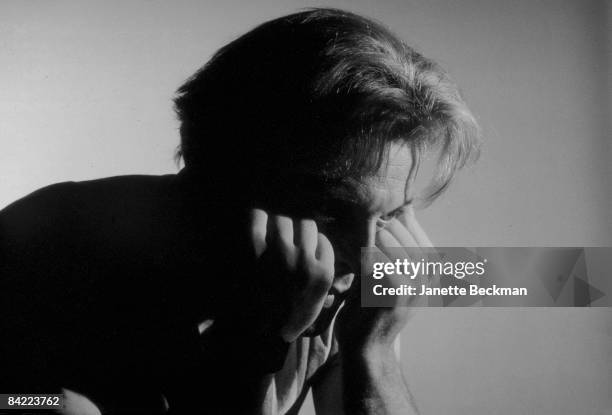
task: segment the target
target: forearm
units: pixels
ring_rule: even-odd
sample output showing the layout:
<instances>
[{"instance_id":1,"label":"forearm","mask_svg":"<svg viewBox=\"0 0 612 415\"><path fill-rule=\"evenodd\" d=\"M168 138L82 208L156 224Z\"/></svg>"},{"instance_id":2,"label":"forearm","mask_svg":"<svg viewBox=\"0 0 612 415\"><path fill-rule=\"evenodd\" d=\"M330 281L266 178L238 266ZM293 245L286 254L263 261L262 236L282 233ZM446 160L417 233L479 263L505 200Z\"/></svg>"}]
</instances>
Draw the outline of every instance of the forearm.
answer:
<instances>
[{"instance_id":1,"label":"forearm","mask_svg":"<svg viewBox=\"0 0 612 415\"><path fill-rule=\"evenodd\" d=\"M391 346L380 346L369 350L342 354L341 359L343 378L343 399L345 413L364 415L374 414L391 415L399 414L403 415L418 414L417 410L402 374L400 365L396 358Z\"/></svg>"}]
</instances>

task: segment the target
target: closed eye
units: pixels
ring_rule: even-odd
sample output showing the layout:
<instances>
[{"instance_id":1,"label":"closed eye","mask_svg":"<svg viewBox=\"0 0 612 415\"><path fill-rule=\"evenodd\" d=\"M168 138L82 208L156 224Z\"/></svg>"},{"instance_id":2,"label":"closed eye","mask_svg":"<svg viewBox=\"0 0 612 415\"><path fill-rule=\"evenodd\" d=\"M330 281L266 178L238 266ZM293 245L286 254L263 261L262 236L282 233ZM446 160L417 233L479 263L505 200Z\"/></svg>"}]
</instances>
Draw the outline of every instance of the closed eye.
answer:
<instances>
[{"instance_id":1,"label":"closed eye","mask_svg":"<svg viewBox=\"0 0 612 415\"><path fill-rule=\"evenodd\" d=\"M394 219L398 218L404 214L407 207L411 206L412 200L408 200L401 206L385 214L380 216L377 220L376 225L378 231L386 228Z\"/></svg>"},{"instance_id":2,"label":"closed eye","mask_svg":"<svg viewBox=\"0 0 612 415\"><path fill-rule=\"evenodd\" d=\"M379 218L378 218L376 222L376 225L377 231L380 231L386 228L391 221L392 220L387 220Z\"/></svg>"},{"instance_id":3,"label":"closed eye","mask_svg":"<svg viewBox=\"0 0 612 415\"><path fill-rule=\"evenodd\" d=\"M399 217L399 213L392 214L394 215L388 214L384 215L378 218L376 222L376 226L378 231L385 229L392 221L394 219L398 217Z\"/></svg>"}]
</instances>

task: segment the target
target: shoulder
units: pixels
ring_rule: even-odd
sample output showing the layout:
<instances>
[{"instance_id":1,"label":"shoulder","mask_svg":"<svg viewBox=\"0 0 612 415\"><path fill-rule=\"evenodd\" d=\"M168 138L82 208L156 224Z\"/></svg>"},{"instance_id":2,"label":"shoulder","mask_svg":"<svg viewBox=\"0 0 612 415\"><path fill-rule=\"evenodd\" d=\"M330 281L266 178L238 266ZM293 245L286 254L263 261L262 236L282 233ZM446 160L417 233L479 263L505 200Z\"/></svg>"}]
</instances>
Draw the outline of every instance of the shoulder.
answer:
<instances>
[{"instance_id":1,"label":"shoulder","mask_svg":"<svg viewBox=\"0 0 612 415\"><path fill-rule=\"evenodd\" d=\"M74 182L65 182L46 186L12 203L0 211L0 234L5 242L9 241L16 242L42 232L47 232L54 227L59 227L72 216L69 208L71 204L69 200L74 192Z\"/></svg>"},{"instance_id":2,"label":"shoulder","mask_svg":"<svg viewBox=\"0 0 612 415\"><path fill-rule=\"evenodd\" d=\"M167 205L172 198L171 191L174 175L165 176L121 176L78 182L71 181L53 184L35 191L0 210L0 241L5 252L31 246L47 245L54 240L78 239L79 235L95 236L101 229L111 229L113 224L134 222L135 218L145 218L152 209Z\"/></svg>"},{"instance_id":3,"label":"shoulder","mask_svg":"<svg viewBox=\"0 0 612 415\"><path fill-rule=\"evenodd\" d=\"M134 175L130 176L120 176L84 181L70 181L52 184L39 189L10 204L0 211L0 226L12 228L45 223L51 223L53 219L72 216L80 209L108 206L112 206L114 203L134 201L153 198L173 181L175 175L155 176Z\"/></svg>"}]
</instances>

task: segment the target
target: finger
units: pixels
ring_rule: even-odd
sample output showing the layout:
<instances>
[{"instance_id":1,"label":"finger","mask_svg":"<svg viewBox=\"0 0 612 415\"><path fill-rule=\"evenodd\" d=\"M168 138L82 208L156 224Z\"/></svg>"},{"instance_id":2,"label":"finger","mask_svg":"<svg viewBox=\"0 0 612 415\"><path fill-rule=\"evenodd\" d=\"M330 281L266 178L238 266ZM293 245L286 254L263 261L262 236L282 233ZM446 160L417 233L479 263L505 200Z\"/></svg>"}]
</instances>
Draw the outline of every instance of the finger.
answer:
<instances>
[{"instance_id":1,"label":"finger","mask_svg":"<svg viewBox=\"0 0 612 415\"><path fill-rule=\"evenodd\" d=\"M402 251L399 249L397 249L402 247L401 243L386 229L380 229L376 234L376 247L386 256L390 259L394 261L396 259L403 259L397 254Z\"/></svg>"},{"instance_id":2,"label":"finger","mask_svg":"<svg viewBox=\"0 0 612 415\"><path fill-rule=\"evenodd\" d=\"M266 249L266 240L268 216L266 212L260 209L252 209L250 212L250 235L252 244L256 258L259 258Z\"/></svg>"},{"instance_id":3,"label":"finger","mask_svg":"<svg viewBox=\"0 0 612 415\"><path fill-rule=\"evenodd\" d=\"M308 219L294 220L294 244L304 253L307 258L314 258L317 247L318 239L318 232L316 224L313 220Z\"/></svg>"},{"instance_id":4,"label":"finger","mask_svg":"<svg viewBox=\"0 0 612 415\"><path fill-rule=\"evenodd\" d=\"M337 278L335 278L332 284L333 289L338 293L343 294L341 293L347 292L352 285L355 275L354 273L350 273Z\"/></svg>"},{"instance_id":5,"label":"finger","mask_svg":"<svg viewBox=\"0 0 612 415\"><path fill-rule=\"evenodd\" d=\"M376 246L389 258L389 262L394 263L399 259L402 263L405 259L412 263L412 258L407 253L405 249L398 249L401 245L399 241L386 229L382 229L377 234L377 239L380 243ZM402 278L400 278L401 274L387 276L387 283L393 287L398 287L401 283ZM395 306L407 305L411 301L411 297L398 296L395 300ZM410 284L412 285L416 283L415 278L423 276L419 274L411 274L404 274L410 278Z\"/></svg>"},{"instance_id":6,"label":"finger","mask_svg":"<svg viewBox=\"0 0 612 415\"><path fill-rule=\"evenodd\" d=\"M389 231L391 234L407 254L408 255L414 258L422 257L423 253L415 239L403 223L396 219L393 219L387 226L385 230Z\"/></svg>"},{"instance_id":7,"label":"finger","mask_svg":"<svg viewBox=\"0 0 612 415\"><path fill-rule=\"evenodd\" d=\"M413 206L409 206L405 211L405 212L400 219L405 226L412 235L420 247L429 248L433 247L433 245L429 238L423 229L418 222L415 215Z\"/></svg>"},{"instance_id":8,"label":"finger","mask_svg":"<svg viewBox=\"0 0 612 415\"><path fill-rule=\"evenodd\" d=\"M331 270L331 277L333 277L334 271L334 266L335 258L333 248L331 243L325 235L318 233L317 240L317 245L316 249L315 256L326 270Z\"/></svg>"},{"instance_id":9,"label":"finger","mask_svg":"<svg viewBox=\"0 0 612 415\"><path fill-rule=\"evenodd\" d=\"M389 231L402 246L407 247L414 247L418 246L418 245L414 237L403 223L397 219L393 219L386 225L385 229Z\"/></svg>"},{"instance_id":10,"label":"finger","mask_svg":"<svg viewBox=\"0 0 612 415\"><path fill-rule=\"evenodd\" d=\"M388 230L385 229L378 231L377 238L381 243L376 245L384 254L387 257L393 262L397 260L404 261L405 259L411 262L417 262L425 258L420 248L411 248L405 249L395 237Z\"/></svg>"},{"instance_id":11,"label":"finger","mask_svg":"<svg viewBox=\"0 0 612 415\"><path fill-rule=\"evenodd\" d=\"M273 215L268 221L267 236L266 241L268 244L274 244L284 249L290 248L294 246L293 241L293 223L292 219L286 216L278 215Z\"/></svg>"}]
</instances>

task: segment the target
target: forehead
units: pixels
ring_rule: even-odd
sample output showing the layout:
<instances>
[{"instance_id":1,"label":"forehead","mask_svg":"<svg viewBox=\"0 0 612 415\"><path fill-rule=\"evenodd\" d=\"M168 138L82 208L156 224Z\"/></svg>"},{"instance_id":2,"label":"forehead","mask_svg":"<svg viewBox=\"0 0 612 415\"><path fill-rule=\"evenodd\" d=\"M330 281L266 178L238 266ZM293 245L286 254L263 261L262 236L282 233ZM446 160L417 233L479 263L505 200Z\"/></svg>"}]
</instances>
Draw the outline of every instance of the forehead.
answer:
<instances>
[{"instance_id":1,"label":"forehead","mask_svg":"<svg viewBox=\"0 0 612 415\"><path fill-rule=\"evenodd\" d=\"M392 145L389 150L387 162L383 164L378 172L373 176L365 178L360 185L363 193L363 201L370 204L372 208L383 210L396 208L404 202L406 198L411 196L405 193L410 189L406 186L410 177L412 162L412 154L409 148L405 145Z\"/></svg>"},{"instance_id":2,"label":"forehead","mask_svg":"<svg viewBox=\"0 0 612 415\"><path fill-rule=\"evenodd\" d=\"M413 164L413 156L410 147L404 144L391 144L381 167L375 174L359 177L351 177L333 178L321 171L301 171L275 177L274 186L270 186L266 191L263 198L257 201L263 206L271 209L276 209L287 214L308 217L320 214L324 216L336 216L345 214L349 212L360 212L367 215L384 212L389 212L403 205L407 199L412 198L411 189L407 186L408 182L412 183L411 171Z\"/></svg>"},{"instance_id":3,"label":"forehead","mask_svg":"<svg viewBox=\"0 0 612 415\"><path fill-rule=\"evenodd\" d=\"M407 184L410 177L413 161L412 152L407 145L391 144L387 158L377 173L368 177L343 179L342 181L330 185L327 190L332 198L344 200L360 205L371 211L383 211L395 209L403 204L407 198L411 198Z\"/></svg>"},{"instance_id":4,"label":"forehead","mask_svg":"<svg viewBox=\"0 0 612 415\"><path fill-rule=\"evenodd\" d=\"M395 189L399 188L404 189L409 178L411 168L413 163L410 148L405 145L394 144L390 146L388 157L386 161L376 174L366 179L367 185L377 187L375 188Z\"/></svg>"}]
</instances>

